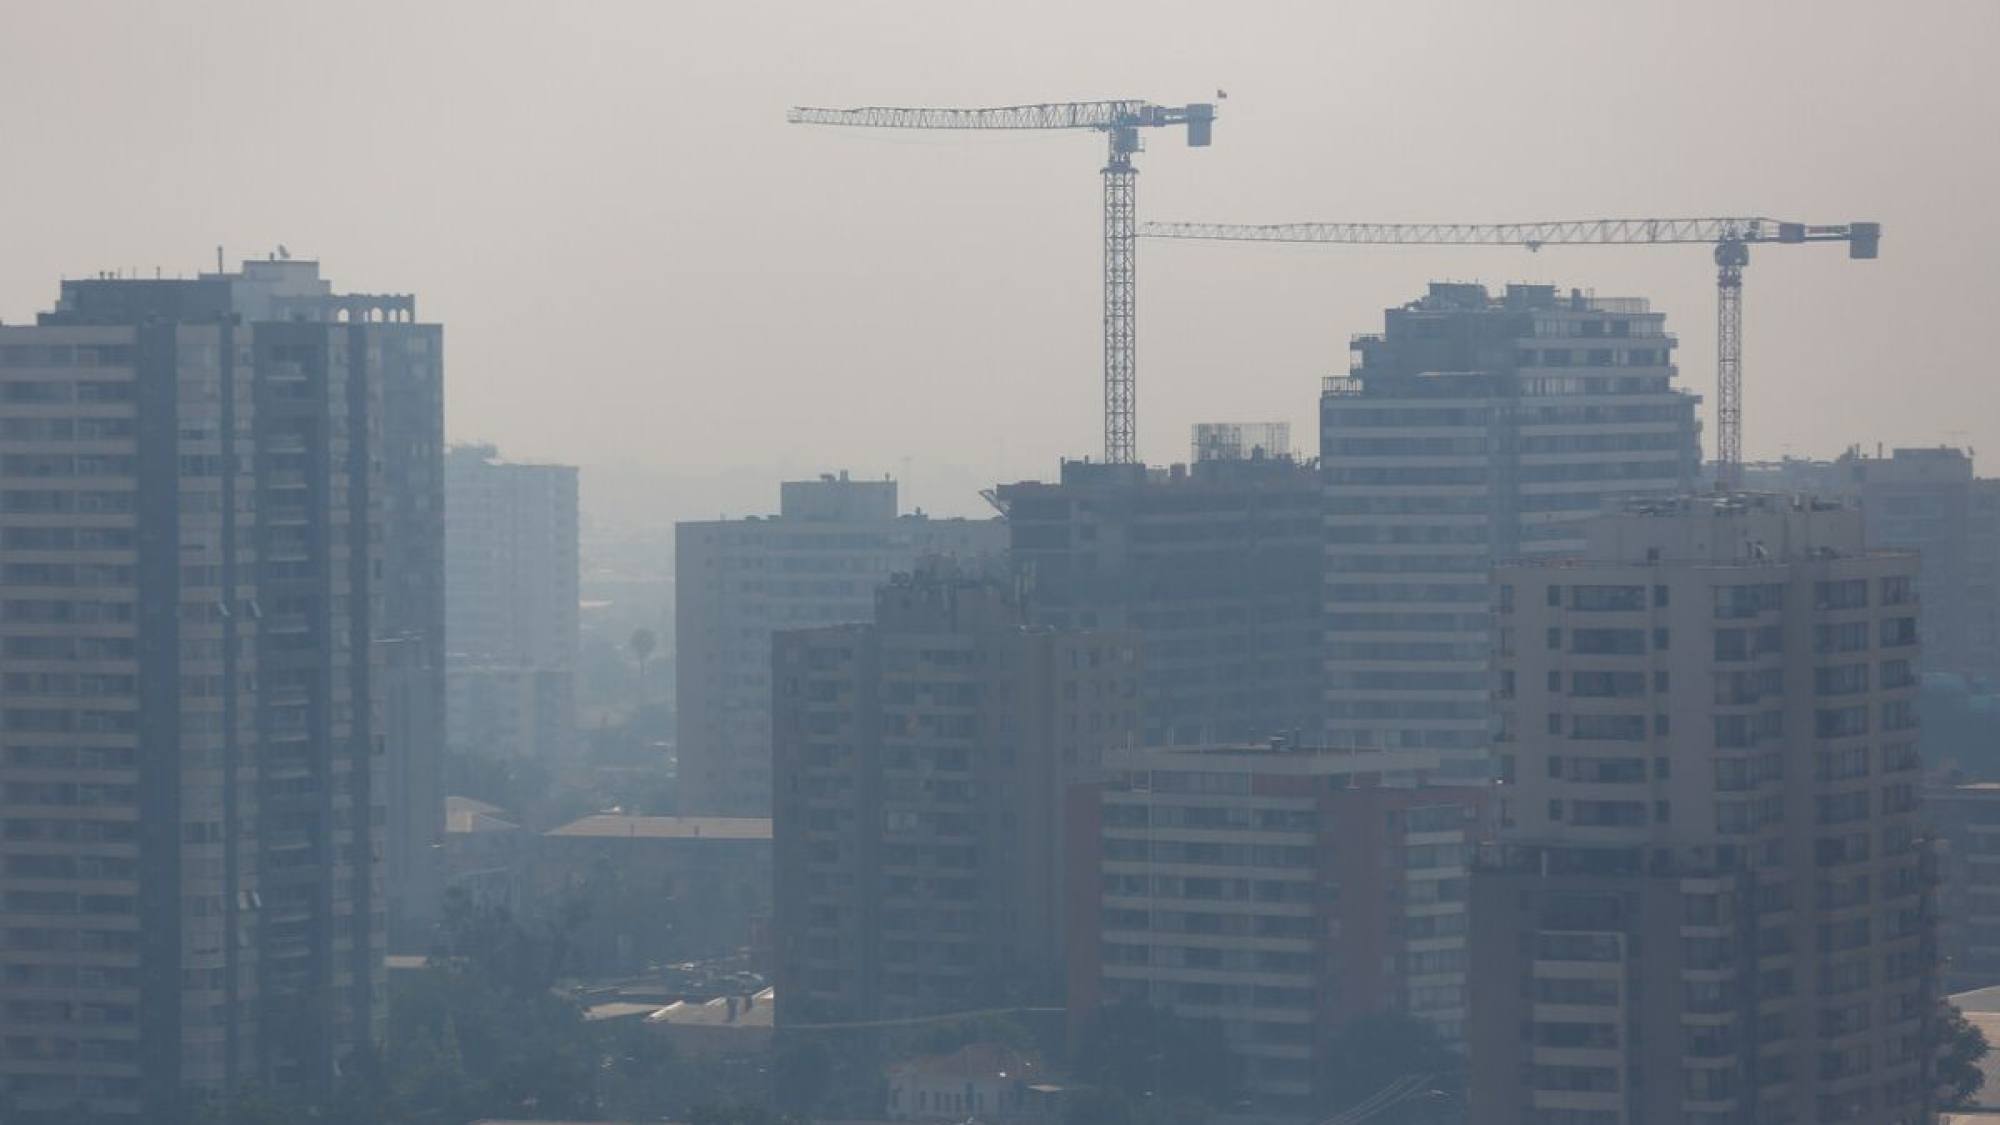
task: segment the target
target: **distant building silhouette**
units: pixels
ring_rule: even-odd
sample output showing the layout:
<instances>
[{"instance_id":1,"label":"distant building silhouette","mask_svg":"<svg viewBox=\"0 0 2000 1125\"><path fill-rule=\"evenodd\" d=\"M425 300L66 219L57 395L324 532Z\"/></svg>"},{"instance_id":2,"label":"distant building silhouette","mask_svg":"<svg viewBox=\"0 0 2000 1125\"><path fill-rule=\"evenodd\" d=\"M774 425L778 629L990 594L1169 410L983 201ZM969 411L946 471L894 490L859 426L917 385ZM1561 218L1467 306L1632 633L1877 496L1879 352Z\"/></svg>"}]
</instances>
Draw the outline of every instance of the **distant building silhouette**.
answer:
<instances>
[{"instance_id":1,"label":"distant building silhouette","mask_svg":"<svg viewBox=\"0 0 2000 1125\"><path fill-rule=\"evenodd\" d=\"M501 758L533 758L554 766L573 758L577 733L575 682L579 642L579 472L574 466L504 462L492 446L458 445L445 455L447 603L450 649L447 665L450 742L460 753Z\"/></svg>"}]
</instances>

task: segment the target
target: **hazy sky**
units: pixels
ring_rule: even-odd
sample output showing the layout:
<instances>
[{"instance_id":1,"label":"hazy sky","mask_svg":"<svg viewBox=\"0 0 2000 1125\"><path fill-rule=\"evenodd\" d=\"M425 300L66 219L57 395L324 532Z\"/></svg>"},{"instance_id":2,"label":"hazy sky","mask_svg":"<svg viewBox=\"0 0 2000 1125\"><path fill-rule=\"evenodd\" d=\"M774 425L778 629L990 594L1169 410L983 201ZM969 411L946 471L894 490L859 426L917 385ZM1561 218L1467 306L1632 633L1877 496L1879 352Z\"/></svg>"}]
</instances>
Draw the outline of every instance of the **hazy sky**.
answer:
<instances>
[{"instance_id":1,"label":"hazy sky","mask_svg":"<svg viewBox=\"0 0 2000 1125\"><path fill-rule=\"evenodd\" d=\"M917 502L974 512L978 482L1052 475L1058 457L1100 452L1099 136L1095 134L879 133L786 126L788 104L972 105L1127 97L1180 104L1227 89L1212 148L1192 151L1163 129L1140 158L1140 214L1156 219L1498 220L1726 214L1885 224L1881 261L1849 262L1838 245L1755 252L1746 277L1746 453L1828 454L1851 442L2000 444L2000 364L1988 335L2000 310L2000 3L1005 3L115 3L0 0L0 319L23 321L52 302L58 278L105 269L193 271L285 244L351 290L416 291L424 317L447 325L450 436L493 440L513 454L580 462L605 495L669 515L775 502L770 476L835 467L910 474ZM1184 458L1192 421L1286 419L1312 453L1318 377L1346 367L1346 342L1434 278L1544 281L1654 299L1680 336L1682 381L1713 400L1713 268L1704 249L1378 249L1143 243L1140 250L1140 448L1150 462ZM709 496L698 480L735 469Z\"/></svg>"}]
</instances>

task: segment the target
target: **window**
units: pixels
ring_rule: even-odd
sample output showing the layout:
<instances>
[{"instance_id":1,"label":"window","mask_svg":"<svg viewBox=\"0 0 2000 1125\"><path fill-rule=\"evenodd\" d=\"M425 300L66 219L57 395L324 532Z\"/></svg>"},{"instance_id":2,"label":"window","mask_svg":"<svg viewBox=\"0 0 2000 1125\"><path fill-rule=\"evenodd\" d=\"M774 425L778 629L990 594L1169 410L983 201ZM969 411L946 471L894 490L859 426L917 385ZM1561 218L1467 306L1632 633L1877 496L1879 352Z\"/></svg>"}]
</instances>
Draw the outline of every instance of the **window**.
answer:
<instances>
[{"instance_id":1,"label":"window","mask_svg":"<svg viewBox=\"0 0 2000 1125\"><path fill-rule=\"evenodd\" d=\"M1750 617L1782 608L1784 588L1782 584L1752 584L1715 587L1715 617L1722 619L1737 619Z\"/></svg>"},{"instance_id":2,"label":"window","mask_svg":"<svg viewBox=\"0 0 2000 1125\"><path fill-rule=\"evenodd\" d=\"M1587 740L1642 741L1646 738L1646 720L1644 715L1604 715L1580 714L1572 717L1570 738Z\"/></svg>"},{"instance_id":3,"label":"window","mask_svg":"<svg viewBox=\"0 0 2000 1125\"><path fill-rule=\"evenodd\" d=\"M1642 609L1645 605L1645 588L1641 586L1581 585L1571 587L1571 606L1573 610L1589 612L1610 611L1629 611Z\"/></svg>"},{"instance_id":4,"label":"window","mask_svg":"<svg viewBox=\"0 0 2000 1125\"><path fill-rule=\"evenodd\" d=\"M1907 604L1913 601L1914 597L1911 580L1908 576L1891 576L1880 579L1880 604L1886 606Z\"/></svg>"},{"instance_id":5,"label":"window","mask_svg":"<svg viewBox=\"0 0 2000 1125\"><path fill-rule=\"evenodd\" d=\"M1816 582L1814 586L1815 608L1823 610L1836 610L1865 608L1868 604L1868 584L1866 579L1850 579Z\"/></svg>"},{"instance_id":6,"label":"window","mask_svg":"<svg viewBox=\"0 0 2000 1125\"><path fill-rule=\"evenodd\" d=\"M1848 737L1867 733L1869 729L1869 710L1866 705L1834 709L1822 709L1815 712L1815 737L1822 738Z\"/></svg>"},{"instance_id":7,"label":"window","mask_svg":"<svg viewBox=\"0 0 2000 1125\"><path fill-rule=\"evenodd\" d=\"M1640 655L1646 652L1644 631L1637 629L1617 629L1597 628L1593 629L1577 629L1572 631L1572 651L1581 654L1606 655Z\"/></svg>"},{"instance_id":8,"label":"window","mask_svg":"<svg viewBox=\"0 0 2000 1125\"><path fill-rule=\"evenodd\" d=\"M1843 695L1864 692L1869 689L1869 666L1863 662L1849 665L1822 666L1815 669L1815 692L1819 695Z\"/></svg>"}]
</instances>

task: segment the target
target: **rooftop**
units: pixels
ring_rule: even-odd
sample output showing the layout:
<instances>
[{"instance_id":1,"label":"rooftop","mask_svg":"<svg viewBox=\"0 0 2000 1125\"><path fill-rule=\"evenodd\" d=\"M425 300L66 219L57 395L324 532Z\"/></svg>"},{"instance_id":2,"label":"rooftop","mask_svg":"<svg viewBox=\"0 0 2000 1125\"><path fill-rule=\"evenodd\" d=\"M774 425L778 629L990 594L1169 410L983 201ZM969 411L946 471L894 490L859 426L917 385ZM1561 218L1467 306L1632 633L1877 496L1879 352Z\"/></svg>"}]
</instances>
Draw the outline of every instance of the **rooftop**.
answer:
<instances>
[{"instance_id":1,"label":"rooftop","mask_svg":"<svg viewBox=\"0 0 2000 1125\"><path fill-rule=\"evenodd\" d=\"M678 1026L729 1026L770 1028L773 1024L775 1005L775 989L767 987L749 996L726 996L698 1002L678 1001L656 1009L646 1018L648 1024L668 1024Z\"/></svg>"},{"instance_id":2,"label":"rooftop","mask_svg":"<svg viewBox=\"0 0 2000 1125\"><path fill-rule=\"evenodd\" d=\"M446 799L446 831L453 833L468 833L518 831L520 826L508 820L502 814L507 810L467 797L449 795Z\"/></svg>"},{"instance_id":3,"label":"rooftop","mask_svg":"<svg viewBox=\"0 0 2000 1125\"><path fill-rule=\"evenodd\" d=\"M1034 1055L998 1043L973 1043L945 1055L928 1056L904 1060L890 1066L891 1074L920 1075L931 1078L1035 1080L1043 1075L1041 1062Z\"/></svg>"},{"instance_id":4,"label":"rooftop","mask_svg":"<svg viewBox=\"0 0 2000 1125\"><path fill-rule=\"evenodd\" d=\"M771 820L763 818L633 816L608 813L587 816L545 833L550 837L591 838L769 840L771 836Z\"/></svg>"}]
</instances>

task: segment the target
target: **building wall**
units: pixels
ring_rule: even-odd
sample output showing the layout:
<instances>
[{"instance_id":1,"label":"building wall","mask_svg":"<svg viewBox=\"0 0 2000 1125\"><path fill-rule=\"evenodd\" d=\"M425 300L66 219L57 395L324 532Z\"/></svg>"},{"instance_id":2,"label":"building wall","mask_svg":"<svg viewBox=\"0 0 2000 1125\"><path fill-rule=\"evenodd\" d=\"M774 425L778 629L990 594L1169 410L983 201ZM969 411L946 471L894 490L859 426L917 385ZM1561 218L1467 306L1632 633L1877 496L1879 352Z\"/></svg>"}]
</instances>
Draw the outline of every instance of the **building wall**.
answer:
<instances>
[{"instance_id":1,"label":"building wall","mask_svg":"<svg viewBox=\"0 0 2000 1125\"><path fill-rule=\"evenodd\" d=\"M375 573L383 558L379 467L384 392L369 320L313 319L310 303L286 322L240 322L244 291L319 284L312 262L184 282L67 281L58 308L34 327L0 327L0 425L8 437L0 479L0 801L1 1014L10 1033L0 1047L0 1115L10 1121L67 1120L77 1110L136 1120L176 1103L188 1087L326 1085L341 1055L380 1036L386 922L381 864ZM379 298L382 319L413 320L401 298Z\"/></svg>"},{"instance_id":2,"label":"building wall","mask_svg":"<svg viewBox=\"0 0 2000 1125\"><path fill-rule=\"evenodd\" d=\"M1470 778L1487 774L1486 684L1487 572L1496 559L1563 554L1580 547L1579 523L1618 497L1672 494L1691 486L1698 462L1697 397L1674 389L1673 338L1643 300L1559 297L1550 286L1511 286L1497 298L1480 286L1434 284L1425 298L1387 312L1384 335L1357 337L1352 375L1328 380L1321 401L1321 465L1324 487L1327 733L1331 745L1367 748L1427 748L1446 753L1446 770Z\"/></svg>"},{"instance_id":3,"label":"building wall","mask_svg":"<svg viewBox=\"0 0 2000 1125\"><path fill-rule=\"evenodd\" d=\"M579 642L579 543L578 470L570 466L505 462L491 446L457 446L445 457L447 566L450 578L447 606L450 641L447 693L452 745L463 752L503 757L527 756L554 763L573 757L576 737L574 682Z\"/></svg>"},{"instance_id":4,"label":"building wall","mask_svg":"<svg viewBox=\"0 0 2000 1125\"><path fill-rule=\"evenodd\" d=\"M1940 951L1944 962L1944 992L1952 994L2000 985L2000 786L1989 782L1931 788L1925 795L1925 813L1942 842L1939 926Z\"/></svg>"},{"instance_id":5,"label":"building wall","mask_svg":"<svg viewBox=\"0 0 2000 1125\"><path fill-rule=\"evenodd\" d=\"M1097 835L1075 838L1072 877L1082 880L1071 919L1071 1025L1079 1033L1101 1005L1134 999L1191 1017L1219 1020L1229 1045L1243 1059L1246 1090L1257 1097L1296 1103L1312 1094L1317 1054L1353 1019L1374 1012L1401 1011L1429 1020L1454 1041L1464 1022L1466 880L1471 846L1480 838L1484 790L1410 784L1437 764L1435 755L1418 752L1345 753L1219 747L1115 753L1109 782L1077 786L1070 801L1076 824L1096 823Z\"/></svg>"},{"instance_id":6,"label":"building wall","mask_svg":"<svg viewBox=\"0 0 2000 1125\"><path fill-rule=\"evenodd\" d=\"M1971 452L1948 447L1899 449L1868 457L1855 448L1830 461L1797 459L1747 466L1746 479L1753 487L1810 493L1852 502L1862 509L1870 542L1882 547L1902 547L1918 551L1923 560L1920 588L1926 607L1926 669L1992 681L2000 678L2000 479L1975 477Z\"/></svg>"},{"instance_id":7,"label":"building wall","mask_svg":"<svg viewBox=\"0 0 2000 1125\"><path fill-rule=\"evenodd\" d=\"M1217 459L1167 469L1066 462L1059 483L1021 482L998 489L1006 513L1011 555L1023 573L1032 620L1052 627L1130 629L1146 648L1143 740L1149 745L1197 745L1256 740L1316 731L1322 723L1320 495L1312 468L1285 458Z\"/></svg>"},{"instance_id":8,"label":"building wall","mask_svg":"<svg viewBox=\"0 0 2000 1125\"><path fill-rule=\"evenodd\" d=\"M679 811L685 815L768 817L771 807L771 638L774 631L868 621L873 613L875 589L929 554L968 558L1002 551L1006 533L998 522L895 515L894 484L829 478L820 481L786 482L780 514L774 517L683 523L676 525L675 618Z\"/></svg>"},{"instance_id":9,"label":"building wall","mask_svg":"<svg viewBox=\"0 0 2000 1125\"><path fill-rule=\"evenodd\" d=\"M1753 1119L1761 1123L1920 1120L1928 1096L1922 1043L1936 994L1933 910L1917 812L1915 557L1865 549L1859 513L1773 495L1665 503L1595 521L1581 559L1497 568L1496 706L1504 847L1475 876L1474 948L1490 951L1474 972L1475 1101L1506 1117L1569 1107L1609 1124ZM1533 1007L1542 979L1615 978L1625 999L1563 1012ZM1658 977L1678 954L1678 973Z\"/></svg>"},{"instance_id":10,"label":"building wall","mask_svg":"<svg viewBox=\"0 0 2000 1125\"><path fill-rule=\"evenodd\" d=\"M1137 654L1129 636L1030 628L1008 589L931 570L882 589L874 623L780 633L774 654L777 791L774 813L777 983L781 1023L896 1016L1059 1002L1064 982L1063 794L1070 782L1095 770L1104 749L1129 742L1137 728Z\"/></svg>"}]
</instances>

